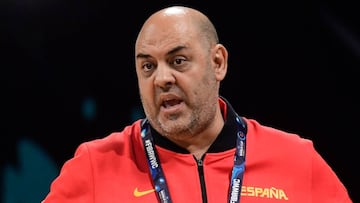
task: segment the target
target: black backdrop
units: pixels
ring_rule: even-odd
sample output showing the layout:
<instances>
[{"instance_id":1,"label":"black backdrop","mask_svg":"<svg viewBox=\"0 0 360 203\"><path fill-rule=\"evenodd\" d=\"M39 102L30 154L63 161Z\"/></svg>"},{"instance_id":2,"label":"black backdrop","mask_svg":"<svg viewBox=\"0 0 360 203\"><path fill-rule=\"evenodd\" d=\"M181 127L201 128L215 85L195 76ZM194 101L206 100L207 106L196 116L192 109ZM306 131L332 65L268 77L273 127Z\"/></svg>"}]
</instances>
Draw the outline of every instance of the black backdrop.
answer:
<instances>
[{"instance_id":1,"label":"black backdrop","mask_svg":"<svg viewBox=\"0 0 360 203\"><path fill-rule=\"evenodd\" d=\"M2 182L2 191L6 193L4 203L11 202L19 191L10 189L8 185L9 166L15 173L21 166L19 159L19 140L30 140L53 160L57 169L72 156L77 145L82 141L102 137L111 132L120 130L134 119L140 107L133 61L133 46L136 35L143 21L152 11L174 2L139 1L130 6L120 1L97 1L81 0L67 1L55 0L21 1L10 0L1 2L1 66L2 98L1 113L3 124L1 147L3 156L1 160ZM181 1L204 11L211 18L218 29L220 40L229 50L229 72L221 88L222 95L232 102L239 114L256 119L262 123L299 134L304 137L311 138L318 150L334 169L347 187L354 201L358 200L357 147L356 143L359 107L358 93L360 56L359 17L358 6L344 2L324 3L316 1L309 3L301 1L269 1L219 2ZM31 190L46 192L47 188L43 186ZM30 188L18 180L22 186L13 188Z\"/></svg>"}]
</instances>

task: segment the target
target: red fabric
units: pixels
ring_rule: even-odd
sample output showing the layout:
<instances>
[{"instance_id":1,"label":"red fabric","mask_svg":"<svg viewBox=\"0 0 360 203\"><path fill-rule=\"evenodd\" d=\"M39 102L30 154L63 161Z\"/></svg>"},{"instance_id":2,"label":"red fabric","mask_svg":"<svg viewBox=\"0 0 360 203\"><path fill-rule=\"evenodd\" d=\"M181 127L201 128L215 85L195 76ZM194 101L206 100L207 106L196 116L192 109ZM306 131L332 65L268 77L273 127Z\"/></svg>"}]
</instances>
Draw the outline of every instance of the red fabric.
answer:
<instances>
[{"instance_id":1,"label":"red fabric","mask_svg":"<svg viewBox=\"0 0 360 203\"><path fill-rule=\"evenodd\" d=\"M245 119L248 127L247 140L246 166L242 190L241 203L277 203L281 202L292 203L352 203L346 190L335 174L315 150L310 140L302 139L297 135L284 132L261 125L254 120ZM150 190L153 188L140 135L140 120L127 127L121 132L112 134L102 139L84 143L79 146L73 158L65 163L59 175L52 184L49 195L44 199L43 203L143 203L154 203L158 202L154 191L136 198L133 190L144 191ZM196 160L189 154L180 154L161 148L157 147L160 159L169 187L171 197L174 203L202 203L202 196ZM208 153L204 160L204 172L206 184L208 203L228 203L228 194L229 182L233 163L234 149L219 153Z\"/></svg>"}]
</instances>

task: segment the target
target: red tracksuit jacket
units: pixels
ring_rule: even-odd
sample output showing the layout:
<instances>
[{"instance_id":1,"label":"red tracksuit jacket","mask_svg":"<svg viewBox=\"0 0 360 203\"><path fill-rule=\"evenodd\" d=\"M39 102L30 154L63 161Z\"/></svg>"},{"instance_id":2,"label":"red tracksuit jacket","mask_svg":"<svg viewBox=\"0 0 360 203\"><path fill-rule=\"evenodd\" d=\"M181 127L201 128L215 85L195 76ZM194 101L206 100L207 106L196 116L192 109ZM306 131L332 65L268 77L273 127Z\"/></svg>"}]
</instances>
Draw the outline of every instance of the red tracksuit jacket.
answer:
<instances>
[{"instance_id":1,"label":"red tracksuit jacket","mask_svg":"<svg viewBox=\"0 0 360 203\"><path fill-rule=\"evenodd\" d=\"M246 163L243 183L241 193L241 203L346 203L352 202L345 187L324 160L315 150L312 141L301 138L297 135L281 131L270 127L264 126L252 119L243 118L247 126ZM113 133L104 138L84 143L79 146L73 158L65 162L58 177L51 183L50 192L41 203L154 203L158 202L153 186L140 133L140 119L120 132ZM235 142L234 111L226 100L219 99L226 123L223 130L203 158L202 165L198 163L192 155L168 141L154 131L153 135L159 155L161 164L165 174L171 198L173 203L228 203L229 183L234 160Z\"/></svg>"}]
</instances>

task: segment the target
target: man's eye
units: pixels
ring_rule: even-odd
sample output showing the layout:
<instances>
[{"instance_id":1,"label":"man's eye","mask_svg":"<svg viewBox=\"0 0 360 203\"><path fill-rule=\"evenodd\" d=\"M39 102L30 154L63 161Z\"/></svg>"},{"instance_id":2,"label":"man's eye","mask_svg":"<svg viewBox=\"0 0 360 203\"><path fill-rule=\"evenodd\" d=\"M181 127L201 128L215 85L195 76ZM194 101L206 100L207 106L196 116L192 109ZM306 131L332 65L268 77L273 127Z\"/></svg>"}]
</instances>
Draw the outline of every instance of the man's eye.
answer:
<instances>
[{"instance_id":1,"label":"man's eye","mask_svg":"<svg viewBox=\"0 0 360 203\"><path fill-rule=\"evenodd\" d=\"M150 63L146 63L144 64L143 65L143 70L147 72L152 70L154 66L152 66L154 65Z\"/></svg>"},{"instance_id":2,"label":"man's eye","mask_svg":"<svg viewBox=\"0 0 360 203\"><path fill-rule=\"evenodd\" d=\"M174 64L172 65L180 65L186 60L183 58L178 58L174 59L172 63Z\"/></svg>"}]
</instances>

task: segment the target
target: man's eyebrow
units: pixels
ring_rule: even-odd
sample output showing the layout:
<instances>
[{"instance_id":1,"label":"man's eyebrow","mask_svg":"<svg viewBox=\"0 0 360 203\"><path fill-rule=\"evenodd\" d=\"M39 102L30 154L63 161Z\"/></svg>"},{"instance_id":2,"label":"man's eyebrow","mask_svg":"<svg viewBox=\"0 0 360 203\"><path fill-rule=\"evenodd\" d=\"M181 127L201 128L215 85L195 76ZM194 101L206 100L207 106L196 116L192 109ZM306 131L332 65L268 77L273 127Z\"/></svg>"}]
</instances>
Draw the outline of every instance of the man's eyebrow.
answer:
<instances>
[{"instance_id":1,"label":"man's eyebrow","mask_svg":"<svg viewBox=\"0 0 360 203\"><path fill-rule=\"evenodd\" d=\"M144 54L140 53L136 55L136 58L149 58L152 57L148 54Z\"/></svg>"},{"instance_id":2,"label":"man's eyebrow","mask_svg":"<svg viewBox=\"0 0 360 203\"><path fill-rule=\"evenodd\" d=\"M179 46L177 46L172 49L165 54L167 55L171 55L183 49L185 49L188 47L181 45ZM140 53L136 55L136 58L150 58L151 56L152 55Z\"/></svg>"},{"instance_id":3,"label":"man's eyebrow","mask_svg":"<svg viewBox=\"0 0 360 203\"><path fill-rule=\"evenodd\" d=\"M172 49L168 52L167 53L166 55L171 55L183 49L186 49L188 47L181 45L179 46L177 46Z\"/></svg>"}]
</instances>

